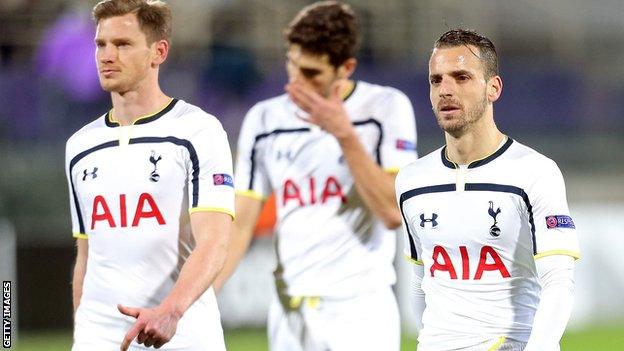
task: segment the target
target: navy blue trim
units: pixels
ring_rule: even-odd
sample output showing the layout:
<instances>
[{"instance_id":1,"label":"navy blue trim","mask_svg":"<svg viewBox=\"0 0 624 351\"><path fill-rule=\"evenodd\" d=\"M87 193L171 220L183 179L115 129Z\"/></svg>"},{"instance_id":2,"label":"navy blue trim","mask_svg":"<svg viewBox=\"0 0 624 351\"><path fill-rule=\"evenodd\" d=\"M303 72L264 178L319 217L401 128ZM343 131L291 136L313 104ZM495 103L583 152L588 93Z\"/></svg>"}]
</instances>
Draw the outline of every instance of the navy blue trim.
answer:
<instances>
[{"instance_id":1,"label":"navy blue trim","mask_svg":"<svg viewBox=\"0 0 624 351\"><path fill-rule=\"evenodd\" d=\"M465 191L489 191L510 193L515 194L521 197L526 204L529 217L529 221L531 229L533 248L533 254L536 255L537 253L536 241L535 232L535 226L533 216L532 206L529 198L527 193L521 188L513 186L507 185L496 184L488 183L466 183L465 186Z\"/></svg>"},{"instance_id":2,"label":"navy blue trim","mask_svg":"<svg viewBox=\"0 0 624 351\"><path fill-rule=\"evenodd\" d=\"M483 159L475 161L470 163L467 168L470 169L482 166L492 161L502 155L513 143L513 139L508 137L506 142L495 152L489 156ZM454 169L458 168L458 165L447 158L446 153L447 146L444 146L441 151L441 159L443 164L448 168Z\"/></svg>"},{"instance_id":3,"label":"navy blue trim","mask_svg":"<svg viewBox=\"0 0 624 351\"><path fill-rule=\"evenodd\" d=\"M253 184L255 172L255 164L256 146L259 141L264 138L274 135L288 133L295 133L308 132L312 129L305 127L307 128L285 129L277 129L270 132L260 134L255 137L251 152L251 156L250 179L248 189L253 191Z\"/></svg>"},{"instance_id":4,"label":"navy blue trim","mask_svg":"<svg viewBox=\"0 0 624 351\"><path fill-rule=\"evenodd\" d=\"M148 123L154 121L158 119L173 109L173 108L179 100L177 99L173 99L164 109L160 111L155 114L148 117L141 118L134 122L133 125L140 125ZM105 118L105 124L109 127L117 127L121 125L116 121L112 121L111 110L106 114Z\"/></svg>"},{"instance_id":5,"label":"navy blue trim","mask_svg":"<svg viewBox=\"0 0 624 351\"><path fill-rule=\"evenodd\" d=\"M254 190L253 185L256 166L255 155L256 157L256 147L259 141L270 136L275 135L289 133L299 133L310 132L312 128L306 127L302 128L288 129L276 129L270 132L263 133L256 136L253 143L250 158L251 163L250 172L250 179L248 187L248 190ZM375 125L379 131L379 138L375 147L375 158L377 163L381 166L382 162L381 155L381 146L384 136L381 122L373 118L370 118L366 120L352 122L353 126L359 126L369 124Z\"/></svg>"},{"instance_id":6,"label":"navy blue trim","mask_svg":"<svg viewBox=\"0 0 624 351\"><path fill-rule=\"evenodd\" d=\"M199 174L200 170L198 157L195 149L190 141L173 137L140 137L140 138L129 139L129 144L152 143L169 142L186 148L189 154L193 169L192 176L192 184L193 188L192 197L192 207L197 207L199 194ZM116 147L120 145L119 140L114 140L98 145L79 153L70 161L69 168L69 176L72 193L79 224L80 233L86 234L84 223L80 209L78 198L75 189L72 173L73 167L82 159L93 152L112 147Z\"/></svg>"},{"instance_id":7,"label":"navy blue trim","mask_svg":"<svg viewBox=\"0 0 624 351\"><path fill-rule=\"evenodd\" d=\"M86 150L81 152L72 158L69 165L68 174L70 182L74 204L76 212L78 218L79 226L80 233L86 234L84 223L80 209L80 207L73 180L72 171L76 163L89 154L102 149L112 147L119 146L119 140L114 140L116 141L111 141L98 145Z\"/></svg>"},{"instance_id":8,"label":"navy blue trim","mask_svg":"<svg viewBox=\"0 0 624 351\"><path fill-rule=\"evenodd\" d=\"M447 146L444 146L441 150L441 159L443 164L448 168L454 169L458 168L458 165L455 163L449 160L448 159L446 156L446 152Z\"/></svg>"},{"instance_id":9,"label":"navy blue trim","mask_svg":"<svg viewBox=\"0 0 624 351\"><path fill-rule=\"evenodd\" d=\"M195 149L190 141L185 139L181 139L173 137L140 137L140 138L129 139L129 144L150 143L168 142L172 143L176 145L185 147L189 153L189 157L191 161L193 169L191 182L193 186L192 199L192 207L198 207L199 189L199 174L200 170L198 157Z\"/></svg>"},{"instance_id":10,"label":"navy blue trim","mask_svg":"<svg viewBox=\"0 0 624 351\"><path fill-rule=\"evenodd\" d=\"M481 166L486 164L492 161L500 156L512 145L513 141L513 139L508 137L506 142L494 153L487 157L483 159L475 161L469 164L468 167L469 169Z\"/></svg>"},{"instance_id":11,"label":"navy blue trim","mask_svg":"<svg viewBox=\"0 0 624 351\"><path fill-rule=\"evenodd\" d=\"M513 186L507 185L488 183L465 183L465 191L488 191L510 193L520 196L523 200L527 208L529 222L531 230L533 253L535 256L537 252L535 232L535 227L532 208L528 194L521 188ZM405 192L401 194L399 199L400 205L400 210L406 225L410 242L411 255L414 260L418 260L414 245L414 244L407 220L403 210L403 203L410 198L420 195L430 193L447 192L456 191L456 184L443 184L413 189Z\"/></svg>"},{"instance_id":12,"label":"navy blue trim","mask_svg":"<svg viewBox=\"0 0 624 351\"><path fill-rule=\"evenodd\" d=\"M456 184L443 184L441 185L429 186L410 190L401 194L399 198L400 210L402 216L405 224L408 236L410 248L410 255L412 259L416 261L418 260L418 256L414 241L412 234L409 229L409 225L403 209L403 205L405 201L411 198L419 195L431 193L445 192L456 191Z\"/></svg>"}]
</instances>

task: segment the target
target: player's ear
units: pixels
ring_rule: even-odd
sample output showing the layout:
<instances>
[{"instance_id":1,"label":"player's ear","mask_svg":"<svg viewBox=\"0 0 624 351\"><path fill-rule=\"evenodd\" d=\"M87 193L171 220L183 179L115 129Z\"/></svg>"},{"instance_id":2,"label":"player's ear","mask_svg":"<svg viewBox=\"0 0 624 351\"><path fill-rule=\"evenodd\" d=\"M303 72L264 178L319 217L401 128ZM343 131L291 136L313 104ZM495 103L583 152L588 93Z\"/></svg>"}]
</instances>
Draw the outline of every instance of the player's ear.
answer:
<instances>
[{"instance_id":1,"label":"player's ear","mask_svg":"<svg viewBox=\"0 0 624 351\"><path fill-rule=\"evenodd\" d=\"M487 95L488 101L492 103L493 102L497 101L500 96L502 92L503 85L500 76L495 76L491 78L490 78L488 82L487 83Z\"/></svg>"},{"instance_id":2,"label":"player's ear","mask_svg":"<svg viewBox=\"0 0 624 351\"><path fill-rule=\"evenodd\" d=\"M350 58L346 60L338 67L337 72L337 74L338 78L343 79L347 79L352 75L356 68L357 64L357 60L354 58Z\"/></svg>"},{"instance_id":3,"label":"player's ear","mask_svg":"<svg viewBox=\"0 0 624 351\"><path fill-rule=\"evenodd\" d=\"M169 47L169 41L162 39L157 41L152 44L153 55L154 55L152 62L152 67L155 68L157 67L165 61L168 55Z\"/></svg>"}]
</instances>

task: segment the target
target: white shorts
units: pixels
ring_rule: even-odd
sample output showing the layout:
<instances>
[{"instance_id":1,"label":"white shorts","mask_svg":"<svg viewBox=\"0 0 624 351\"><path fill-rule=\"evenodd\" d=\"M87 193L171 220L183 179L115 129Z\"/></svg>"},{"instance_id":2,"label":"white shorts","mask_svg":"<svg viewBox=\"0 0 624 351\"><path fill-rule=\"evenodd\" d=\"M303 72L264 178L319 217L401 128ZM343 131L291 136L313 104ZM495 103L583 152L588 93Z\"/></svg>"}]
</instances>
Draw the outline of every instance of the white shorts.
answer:
<instances>
[{"instance_id":1,"label":"white shorts","mask_svg":"<svg viewBox=\"0 0 624 351\"><path fill-rule=\"evenodd\" d=\"M71 351L118 351L125 335L134 323L134 318L123 316L117 311L118 316L114 315L115 306L106 307L97 306L81 303L76 313L74 331L74 343ZM222 329L220 323L220 317L215 300L214 305L198 300L185 313L178 323L176 333L170 341L158 350L193 351L226 351ZM146 350L154 350L153 346L149 348L139 344L135 340L131 344L129 350L133 351Z\"/></svg>"},{"instance_id":2,"label":"white shorts","mask_svg":"<svg viewBox=\"0 0 624 351\"><path fill-rule=\"evenodd\" d=\"M320 298L316 297L299 299L298 308L285 309L276 296L273 300L270 307L268 319L268 328L269 350L274 351L368 351L398 351L400 347L400 319L396 301L393 290L389 287L380 291L363 293L353 298L343 299Z\"/></svg>"}]
</instances>

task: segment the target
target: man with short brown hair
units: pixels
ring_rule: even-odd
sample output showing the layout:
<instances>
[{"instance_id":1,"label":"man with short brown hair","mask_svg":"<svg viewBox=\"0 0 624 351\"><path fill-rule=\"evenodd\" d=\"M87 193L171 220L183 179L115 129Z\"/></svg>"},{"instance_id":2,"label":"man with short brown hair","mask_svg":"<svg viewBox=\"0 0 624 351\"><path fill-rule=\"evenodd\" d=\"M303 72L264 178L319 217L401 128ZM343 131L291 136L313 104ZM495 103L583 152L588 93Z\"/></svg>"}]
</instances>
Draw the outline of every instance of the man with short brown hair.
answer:
<instances>
[{"instance_id":1,"label":"man with short brown hair","mask_svg":"<svg viewBox=\"0 0 624 351\"><path fill-rule=\"evenodd\" d=\"M256 104L245 117L239 138L236 178L236 206L239 216L235 222L229 254L224 270L215 283L218 288L234 269L246 250L263 201L273 190L276 194L277 204L276 246L277 260L275 279L277 294L270 307L268 322L269 346L272 351L323 350L399 350L400 324L396 301L391 287L396 279L393 264L396 236L394 230L400 223L400 215L394 199L393 186L396 169L416 159L416 127L411 103L403 93L393 88L352 80L357 63L355 52L357 41L356 16L348 5L334 1L321 1L302 9L285 31L287 42L286 67L289 79L285 94Z\"/></svg>"},{"instance_id":2,"label":"man with short brown hair","mask_svg":"<svg viewBox=\"0 0 624 351\"><path fill-rule=\"evenodd\" d=\"M66 163L73 231L77 241L77 255L72 286L75 319L73 351L145 349L150 347L190 351L225 350L219 312L211 285L224 263L234 207L231 155L226 134L218 120L197 107L166 95L158 84L159 69L168 56L172 14L165 2L148 0L104 0L94 7L93 14L97 27L95 39L97 68L102 88L111 94L112 109L74 134L67 142Z\"/></svg>"}]
</instances>

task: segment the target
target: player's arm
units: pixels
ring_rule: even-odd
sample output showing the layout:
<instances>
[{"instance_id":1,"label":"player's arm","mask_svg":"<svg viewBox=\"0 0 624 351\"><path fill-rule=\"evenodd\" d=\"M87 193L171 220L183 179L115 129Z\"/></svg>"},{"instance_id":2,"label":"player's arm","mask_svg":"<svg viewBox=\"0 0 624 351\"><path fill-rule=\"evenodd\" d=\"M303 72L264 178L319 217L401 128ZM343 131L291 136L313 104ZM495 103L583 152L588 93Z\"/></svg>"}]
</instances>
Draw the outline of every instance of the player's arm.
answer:
<instances>
[{"instance_id":1,"label":"player's arm","mask_svg":"<svg viewBox=\"0 0 624 351\"><path fill-rule=\"evenodd\" d=\"M420 264L414 264L413 267L414 274L412 277L412 305L414 313L416 320L416 326L419 331L423 329L423 323L422 319L425 308L426 307L424 290L422 288L422 282L424 275L424 265Z\"/></svg>"},{"instance_id":2,"label":"player's arm","mask_svg":"<svg viewBox=\"0 0 624 351\"><path fill-rule=\"evenodd\" d=\"M238 265L244 256L251 242L253 236L253 232L262 208L263 201L259 198L250 196L237 194L235 200L235 205L237 216L233 223L233 229L230 238L228 249L228 254L223 268L215 280L213 284L215 291L219 291L228 278L232 275Z\"/></svg>"},{"instance_id":3,"label":"player's arm","mask_svg":"<svg viewBox=\"0 0 624 351\"><path fill-rule=\"evenodd\" d=\"M558 344L564 332L571 313L573 303L574 281L573 275L574 265L574 260L580 258L580 253L576 230L567 204L565 186L562 174L559 169L553 161L547 160L539 164L541 171L531 187L528 195L533 205L535 232L535 265L542 289L540 295L540 301L535 315L531 334L525 350L529 351L558 349Z\"/></svg>"},{"instance_id":4,"label":"player's arm","mask_svg":"<svg viewBox=\"0 0 624 351\"><path fill-rule=\"evenodd\" d=\"M118 306L120 312L138 319L126 335L120 349L125 351L136 336L139 343L143 343L148 347L160 347L171 339L175 333L178 322L185 312L211 285L219 272L222 268L226 258L229 236L232 224L232 217L225 213L209 211L199 211L191 214L191 224L196 246L182 267L179 278L168 296L156 308L137 308Z\"/></svg>"},{"instance_id":5,"label":"player's arm","mask_svg":"<svg viewBox=\"0 0 624 351\"><path fill-rule=\"evenodd\" d=\"M573 304L574 280L573 276L574 258L570 256L562 255L553 255L537 259L535 263L542 288L540 296L540 301L534 318L532 330L528 343L524 350L527 351L550 350L558 349L559 342L564 332L572 310Z\"/></svg>"},{"instance_id":6,"label":"player's arm","mask_svg":"<svg viewBox=\"0 0 624 351\"><path fill-rule=\"evenodd\" d=\"M340 85L336 83L333 87L329 98L325 98L303 84L295 82L288 85L287 90L292 100L301 108L309 114L308 122L318 125L324 130L332 134L338 141L342 149L344 156L355 182L356 189L367 207L389 228L397 228L401 223L400 213L395 201L394 186L395 175L384 172L366 151L360 140L344 107L339 89Z\"/></svg>"},{"instance_id":7,"label":"player's arm","mask_svg":"<svg viewBox=\"0 0 624 351\"><path fill-rule=\"evenodd\" d=\"M77 238L76 241L76 245L77 251L72 280L72 292L73 310L75 315L81 299L84 279L86 273L88 253L88 239Z\"/></svg>"}]
</instances>

